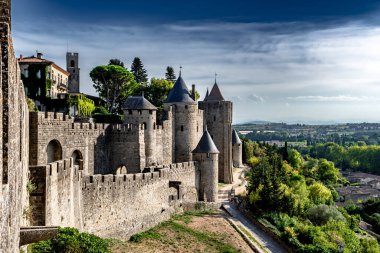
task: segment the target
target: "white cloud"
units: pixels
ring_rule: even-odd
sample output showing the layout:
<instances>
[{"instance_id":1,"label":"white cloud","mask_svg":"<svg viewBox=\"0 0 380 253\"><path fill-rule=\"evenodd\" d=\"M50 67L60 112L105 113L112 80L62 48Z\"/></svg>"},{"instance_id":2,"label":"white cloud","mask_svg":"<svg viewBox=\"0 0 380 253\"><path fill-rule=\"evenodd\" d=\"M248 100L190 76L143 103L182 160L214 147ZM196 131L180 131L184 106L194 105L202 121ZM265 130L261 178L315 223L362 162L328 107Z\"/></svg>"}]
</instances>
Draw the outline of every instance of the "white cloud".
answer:
<instances>
[{"instance_id":1,"label":"white cloud","mask_svg":"<svg viewBox=\"0 0 380 253\"><path fill-rule=\"evenodd\" d=\"M215 72L218 72L218 82L224 96L232 98L235 103L235 121L251 120L256 118L272 120L284 120L296 117L309 117L313 120L348 119L367 119L367 121L376 121L376 114L380 109L376 94L380 94L380 27L356 23L347 24L336 27L320 28L299 23L255 24L223 23L192 23L167 25L118 27L112 26L98 26L86 24L23 24L15 22L13 33L16 51L25 55L33 54L37 49L44 52L47 57L64 67L67 42L70 50L80 52L81 81L82 91L94 94L88 74L95 65L106 64L110 58L120 58L128 67L134 56L141 57L150 76L163 77L167 64L177 68L182 64L184 78L188 85L195 83L203 98L207 86L211 88ZM319 102L346 102L343 109L338 105L331 110L322 107ZM309 104L289 111L284 105L290 101Z\"/></svg>"}]
</instances>

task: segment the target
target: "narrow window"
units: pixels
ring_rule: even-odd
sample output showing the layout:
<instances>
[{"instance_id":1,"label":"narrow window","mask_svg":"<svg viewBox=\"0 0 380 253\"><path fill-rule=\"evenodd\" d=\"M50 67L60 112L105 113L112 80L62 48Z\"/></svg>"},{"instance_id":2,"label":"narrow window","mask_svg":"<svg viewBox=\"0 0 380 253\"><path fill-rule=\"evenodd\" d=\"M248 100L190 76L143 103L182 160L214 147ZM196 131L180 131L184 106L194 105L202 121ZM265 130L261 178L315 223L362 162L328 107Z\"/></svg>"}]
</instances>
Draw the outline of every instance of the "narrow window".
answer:
<instances>
[{"instance_id":1,"label":"narrow window","mask_svg":"<svg viewBox=\"0 0 380 253\"><path fill-rule=\"evenodd\" d=\"M139 113L140 116L142 113L142 111L141 110L138 111Z\"/></svg>"},{"instance_id":2,"label":"narrow window","mask_svg":"<svg viewBox=\"0 0 380 253\"><path fill-rule=\"evenodd\" d=\"M131 116L132 113L132 110L128 110L128 112Z\"/></svg>"},{"instance_id":3,"label":"narrow window","mask_svg":"<svg viewBox=\"0 0 380 253\"><path fill-rule=\"evenodd\" d=\"M154 112L151 110L149 110L149 114L152 114Z\"/></svg>"},{"instance_id":4,"label":"narrow window","mask_svg":"<svg viewBox=\"0 0 380 253\"><path fill-rule=\"evenodd\" d=\"M183 125L182 127L181 125L181 131L185 130L184 129Z\"/></svg>"},{"instance_id":5,"label":"narrow window","mask_svg":"<svg viewBox=\"0 0 380 253\"><path fill-rule=\"evenodd\" d=\"M216 121L216 116L214 116L214 121Z\"/></svg>"},{"instance_id":6,"label":"narrow window","mask_svg":"<svg viewBox=\"0 0 380 253\"><path fill-rule=\"evenodd\" d=\"M188 109L188 105L185 105L185 109Z\"/></svg>"}]
</instances>

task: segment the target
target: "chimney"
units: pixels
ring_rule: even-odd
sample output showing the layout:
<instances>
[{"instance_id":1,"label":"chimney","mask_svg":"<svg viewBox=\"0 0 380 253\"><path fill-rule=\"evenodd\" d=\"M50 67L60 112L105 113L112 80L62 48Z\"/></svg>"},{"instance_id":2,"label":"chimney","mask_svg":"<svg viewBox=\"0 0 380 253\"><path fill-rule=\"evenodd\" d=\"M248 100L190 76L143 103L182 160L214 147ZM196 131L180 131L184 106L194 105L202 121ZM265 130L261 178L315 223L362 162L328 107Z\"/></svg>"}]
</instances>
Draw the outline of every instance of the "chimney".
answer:
<instances>
[{"instance_id":1,"label":"chimney","mask_svg":"<svg viewBox=\"0 0 380 253\"><path fill-rule=\"evenodd\" d=\"M196 100L196 93L195 88L195 84L192 84L192 89L191 96L194 101Z\"/></svg>"},{"instance_id":2,"label":"chimney","mask_svg":"<svg viewBox=\"0 0 380 253\"><path fill-rule=\"evenodd\" d=\"M23 55L21 53L20 55L20 59L23 59Z\"/></svg>"},{"instance_id":3,"label":"chimney","mask_svg":"<svg viewBox=\"0 0 380 253\"><path fill-rule=\"evenodd\" d=\"M37 58L40 59L42 58L43 54L41 52L37 52Z\"/></svg>"}]
</instances>

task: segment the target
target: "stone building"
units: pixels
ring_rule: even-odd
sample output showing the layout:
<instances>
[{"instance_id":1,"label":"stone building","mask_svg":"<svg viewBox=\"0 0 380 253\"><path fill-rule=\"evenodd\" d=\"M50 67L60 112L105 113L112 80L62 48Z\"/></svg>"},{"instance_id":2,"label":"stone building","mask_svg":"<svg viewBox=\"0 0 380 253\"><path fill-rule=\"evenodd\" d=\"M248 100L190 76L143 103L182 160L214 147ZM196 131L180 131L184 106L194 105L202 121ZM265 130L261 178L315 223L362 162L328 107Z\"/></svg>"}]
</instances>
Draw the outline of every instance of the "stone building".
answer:
<instances>
[{"instance_id":1,"label":"stone building","mask_svg":"<svg viewBox=\"0 0 380 253\"><path fill-rule=\"evenodd\" d=\"M232 133L232 145L233 153L232 151L233 159L233 166L238 168L243 166L242 157L242 143L240 139L238 134L235 129L234 129Z\"/></svg>"},{"instance_id":2,"label":"stone building","mask_svg":"<svg viewBox=\"0 0 380 253\"><path fill-rule=\"evenodd\" d=\"M66 67L68 74L69 72L68 87L68 92L71 93L79 93L80 91L80 77L79 58L79 54L77 53L67 52L66 57Z\"/></svg>"},{"instance_id":3,"label":"stone building","mask_svg":"<svg viewBox=\"0 0 380 253\"><path fill-rule=\"evenodd\" d=\"M219 157L219 181L225 183L232 183L233 179L232 164L232 109L233 111L232 102L225 101L215 79L215 83L210 93L206 96L204 100L199 102L199 108L204 111L204 124L207 125L209 133L210 133L217 147L220 152Z\"/></svg>"},{"instance_id":4,"label":"stone building","mask_svg":"<svg viewBox=\"0 0 380 253\"><path fill-rule=\"evenodd\" d=\"M27 243L20 234L23 230L21 226L69 226L105 237L124 238L142 231L170 218L170 215L182 210L187 206L195 206L198 201L217 202L218 182L232 182L232 148L233 138L231 126L232 116L232 103L224 100L216 83L206 99L198 104L195 98L195 87L189 91L181 74L164 103L161 119L157 120L157 108L142 96L128 98L123 107L125 117L123 124L109 124L77 123L71 116L57 112L28 112L19 64L14 54L10 32L10 1L0 0L1 11L0 16L1 53L0 126L2 135L0 141L0 249L6 252L17 252L20 245ZM70 71L80 74L74 53L74 65L68 57ZM32 186L27 192L27 185ZM204 132L204 124L208 128Z\"/></svg>"}]
</instances>

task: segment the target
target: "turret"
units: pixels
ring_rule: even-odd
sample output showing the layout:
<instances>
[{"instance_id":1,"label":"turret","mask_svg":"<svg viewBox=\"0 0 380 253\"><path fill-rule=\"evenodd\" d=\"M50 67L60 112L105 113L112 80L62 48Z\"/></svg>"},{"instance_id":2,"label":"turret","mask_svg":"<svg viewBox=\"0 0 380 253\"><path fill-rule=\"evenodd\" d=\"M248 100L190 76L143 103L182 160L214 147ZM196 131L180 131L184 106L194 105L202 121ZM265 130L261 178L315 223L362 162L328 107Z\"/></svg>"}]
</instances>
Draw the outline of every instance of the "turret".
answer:
<instances>
[{"instance_id":1,"label":"turret","mask_svg":"<svg viewBox=\"0 0 380 253\"><path fill-rule=\"evenodd\" d=\"M79 93L80 91L80 76L79 59L79 55L80 54L76 53L67 52L66 57L67 66L67 70L70 74L68 84L68 89L69 93Z\"/></svg>"},{"instance_id":2,"label":"turret","mask_svg":"<svg viewBox=\"0 0 380 253\"><path fill-rule=\"evenodd\" d=\"M219 181L221 182L230 184L233 180L232 161L232 110L232 102L225 100L215 79L215 81L212 90L206 94L204 101L199 101L199 108L204 111L204 125L208 125L208 130L220 152L219 157Z\"/></svg>"},{"instance_id":3,"label":"turret","mask_svg":"<svg viewBox=\"0 0 380 253\"><path fill-rule=\"evenodd\" d=\"M201 175L200 175L199 198L200 201L214 202L218 202L218 161L219 151L213 141L209 133L206 129L197 146L193 151L194 156L194 160L198 162L200 170Z\"/></svg>"},{"instance_id":4,"label":"turret","mask_svg":"<svg viewBox=\"0 0 380 253\"><path fill-rule=\"evenodd\" d=\"M196 146L201 136L203 127L203 112L198 109L197 103L193 100L184 80L183 79L180 72L179 78L178 78L164 103L164 110L169 111L172 106L173 116L173 149L172 151L175 162L181 162L192 161L192 151Z\"/></svg>"},{"instance_id":5,"label":"turret","mask_svg":"<svg viewBox=\"0 0 380 253\"><path fill-rule=\"evenodd\" d=\"M232 151L233 157L233 166L236 167L241 167L243 166L242 159L242 143L235 129L234 129L232 133L232 145L233 153Z\"/></svg>"},{"instance_id":6,"label":"turret","mask_svg":"<svg viewBox=\"0 0 380 253\"><path fill-rule=\"evenodd\" d=\"M146 166L156 165L156 159L155 155L156 145L156 136L155 132L156 128L156 114L157 108L153 105L143 96L133 96L128 98L123 105L122 108L124 112L124 124L128 124L141 125L144 131L145 153L146 158L145 165Z\"/></svg>"}]
</instances>

